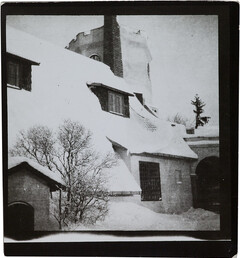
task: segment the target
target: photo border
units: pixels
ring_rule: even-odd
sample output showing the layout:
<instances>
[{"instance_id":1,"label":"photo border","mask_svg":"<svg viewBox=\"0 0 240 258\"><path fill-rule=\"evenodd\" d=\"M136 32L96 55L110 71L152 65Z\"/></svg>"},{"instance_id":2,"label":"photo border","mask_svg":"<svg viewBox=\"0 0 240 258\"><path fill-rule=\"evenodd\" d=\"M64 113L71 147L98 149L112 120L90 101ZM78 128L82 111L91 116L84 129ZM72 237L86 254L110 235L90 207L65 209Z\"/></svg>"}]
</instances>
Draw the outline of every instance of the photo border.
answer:
<instances>
[{"instance_id":1,"label":"photo border","mask_svg":"<svg viewBox=\"0 0 240 258\"><path fill-rule=\"evenodd\" d=\"M6 61L6 15L102 15L106 14L125 15L218 15L219 29L219 103L220 137L221 197L222 204L220 210L221 218L220 231L104 231L86 232L92 234L106 234L119 237L148 236L159 236L164 237L187 236L199 239L199 241L165 241L151 242L143 241L139 242L127 241L111 242L103 242L47 243L4 243L5 255L39 255L106 256L213 256L233 256L237 250L237 187L238 177L237 173L238 157L238 67L238 27L239 5L235 2L192 2L79 2L37 3L3 3L1 12L2 28L2 64ZM7 91L5 86L6 80L6 67L2 65L2 127L3 134L2 138L3 148L3 181L4 207L7 207ZM4 209L4 228L6 231L6 209ZM47 232L38 232L39 236ZM78 231L85 235L85 232Z\"/></svg>"}]
</instances>

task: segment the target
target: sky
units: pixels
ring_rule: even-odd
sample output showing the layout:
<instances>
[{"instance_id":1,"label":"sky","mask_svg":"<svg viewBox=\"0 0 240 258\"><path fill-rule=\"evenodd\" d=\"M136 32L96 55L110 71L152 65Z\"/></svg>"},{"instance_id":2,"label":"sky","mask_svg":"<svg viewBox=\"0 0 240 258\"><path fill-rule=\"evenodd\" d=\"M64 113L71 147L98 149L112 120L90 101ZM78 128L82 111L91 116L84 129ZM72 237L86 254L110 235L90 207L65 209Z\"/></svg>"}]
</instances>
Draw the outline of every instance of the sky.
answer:
<instances>
[{"instance_id":1,"label":"sky","mask_svg":"<svg viewBox=\"0 0 240 258\"><path fill-rule=\"evenodd\" d=\"M213 15L169 15L125 16L119 15L118 20L119 24L136 30L140 30L147 36L149 48L152 56L152 60L150 64L150 75L152 84L153 98L153 103L159 110L160 118L166 119L175 115L178 113L189 120L189 124L194 125L194 119L193 106L191 103L197 93L205 103L204 111L203 115L211 117L208 125L218 125L219 121L218 74L218 17ZM7 16L7 24L13 27L60 46L64 48L80 32L89 30L103 25L103 16L63 16L59 15L55 16L43 16L19 15L19 16Z\"/></svg>"}]
</instances>

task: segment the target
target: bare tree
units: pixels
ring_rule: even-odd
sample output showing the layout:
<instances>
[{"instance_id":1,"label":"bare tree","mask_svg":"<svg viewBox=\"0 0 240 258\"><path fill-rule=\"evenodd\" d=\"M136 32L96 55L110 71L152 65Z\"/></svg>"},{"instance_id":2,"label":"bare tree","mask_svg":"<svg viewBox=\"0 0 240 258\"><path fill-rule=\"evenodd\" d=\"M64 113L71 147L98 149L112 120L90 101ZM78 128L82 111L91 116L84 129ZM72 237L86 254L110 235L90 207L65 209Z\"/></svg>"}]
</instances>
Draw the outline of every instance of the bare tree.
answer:
<instances>
[{"instance_id":1,"label":"bare tree","mask_svg":"<svg viewBox=\"0 0 240 258\"><path fill-rule=\"evenodd\" d=\"M187 126L187 124L189 120L185 117L178 113L177 114L171 117L169 117L166 119L170 122L176 123L177 124L181 124Z\"/></svg>"},{"instance_id":2,"label":"bare tree","mask_svg":"<svg viewBox=\"0 0 240 258\"><path fill-rule=\"evenodd\" d=\"M116 156L109 154L103 157L94 151L91 141L92 137L91 132L78 123L70 120L65 120L63 124L59 126L58 131L54 134L48 127L42 126L35 126L26 131L21 131L14 147L10 151L10 156L24 156L34 160L53 171L57 171L61 174L66 186L66 190L60 193L60 200L57 213L55 208L54 215L58 222L61 229L62 223L69 224L69 222L95 223L98 219L103 219L108 210L108 196L106 186L106 182L107 178L102 173L103 169L113 167L117 161Z\"/></svg>"}]
</instances>

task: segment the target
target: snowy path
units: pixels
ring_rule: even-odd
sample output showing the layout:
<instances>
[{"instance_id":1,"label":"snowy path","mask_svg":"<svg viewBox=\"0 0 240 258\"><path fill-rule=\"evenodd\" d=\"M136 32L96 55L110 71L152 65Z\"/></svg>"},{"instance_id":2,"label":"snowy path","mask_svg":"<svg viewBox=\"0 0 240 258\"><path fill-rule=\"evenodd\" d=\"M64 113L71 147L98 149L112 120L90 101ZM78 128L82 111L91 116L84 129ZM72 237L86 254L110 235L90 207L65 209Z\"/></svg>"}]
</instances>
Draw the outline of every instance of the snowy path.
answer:
<instances>
[{"instance_id":1,"label":"snowy path","mask_svg":"<svg viewBox=\"0 0 240 258\"><path fill-rule=\"evenodd\" d=\"M146 208L133 203L127 202L115 202L110 204L109 214L107 216L104 221L95 223L96 225L86 227L82 225L74 226L70 230L220 230L220 215L212 212L201 209L195 209L191 208L189 211L184 213L180 215L163 214L154 212Z\"/></svg>"}]
</instances>

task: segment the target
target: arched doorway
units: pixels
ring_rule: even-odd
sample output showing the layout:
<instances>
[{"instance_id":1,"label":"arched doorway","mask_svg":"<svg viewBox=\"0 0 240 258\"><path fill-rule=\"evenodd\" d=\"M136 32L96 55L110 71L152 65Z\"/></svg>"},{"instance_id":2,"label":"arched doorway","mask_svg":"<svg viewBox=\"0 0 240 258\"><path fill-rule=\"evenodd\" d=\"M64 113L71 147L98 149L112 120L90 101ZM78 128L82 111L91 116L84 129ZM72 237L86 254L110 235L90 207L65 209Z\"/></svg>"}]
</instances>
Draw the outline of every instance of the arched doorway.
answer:
<instances>
[{"instance_id":1,"label":"arched doorway","mask_svg":"<svg viewBox=\"0 0 240 258\"><path fill-rule=\"evenodd\" d=\"M197 198L196 207L205 209L218 212L219 211L220 201L220 179L219 162L219 158L217 157L208 157L202 160L201 160L196 169L196 176Z\"/></svg>"},{"instance_id":2,"label":"arched doorway","mask_svg":"<svg viewBox=\"0 0 240 258\"><path fill-rule=\"evenodd\" d=\"M12 237L24 239L24 238L28 238L33 233L34 229L34 208L30 205L26 203L22 202L15 202L8 205L7 218L7 234Z\"/></svg>"}]
</instances>

